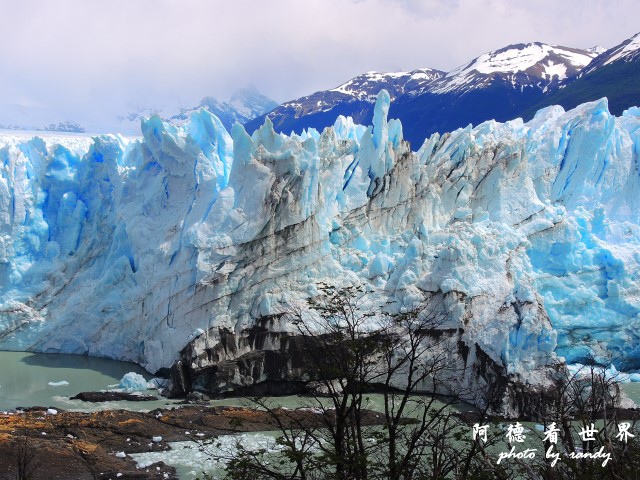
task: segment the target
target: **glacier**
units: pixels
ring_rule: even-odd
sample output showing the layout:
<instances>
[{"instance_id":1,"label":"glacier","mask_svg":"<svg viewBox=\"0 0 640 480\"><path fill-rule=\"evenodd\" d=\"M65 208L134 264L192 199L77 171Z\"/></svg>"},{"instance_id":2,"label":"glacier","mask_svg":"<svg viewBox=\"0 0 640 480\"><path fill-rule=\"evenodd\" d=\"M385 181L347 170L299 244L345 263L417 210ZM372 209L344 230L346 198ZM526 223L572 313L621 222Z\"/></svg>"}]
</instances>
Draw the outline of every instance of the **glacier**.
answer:
<instances>
[{"instance_id":1,"label":"glacier","mask_svg":"<svg viewBox=\"0 0 640 480\"><path fill-rule=\"evenodd\" d=\"M609 114L606 98L566 112L559 106L543 109L530 121L488 122L428 138L416 153L403 139L401 122L388 118L390 97L384 89L377 97L372 127L357 125L349 118L339 117L332 128L286 135L276 133L269 120L251 136L237 123L228 133L218 118L203 109L192 114L189 123L177 128L154 116L141 122L141 139L117 136L24 138L0 135L0 349L74 353L134 361L155 372L184 361L192 373L258 350L281 350L281 339L268 335L257 345L239 338L258 324L275 333L292 331L279 314L317 293L317 282L361 285L399 310L413 308L429 293L442 296L449 312L446 328L459 344L456 361L468 366L460 382L478 383L478 365L491 363L502 376L530 385L544 383L545 371L560 362L578 363L593 355L622 371L640 370L640 157L640 108L630 108L620 118ZM229 383L238 386L267 379L270 367L264 364L258 374L232 370ZM236 347L226 348L231 334Z\"/></svg>"}]
</instances>

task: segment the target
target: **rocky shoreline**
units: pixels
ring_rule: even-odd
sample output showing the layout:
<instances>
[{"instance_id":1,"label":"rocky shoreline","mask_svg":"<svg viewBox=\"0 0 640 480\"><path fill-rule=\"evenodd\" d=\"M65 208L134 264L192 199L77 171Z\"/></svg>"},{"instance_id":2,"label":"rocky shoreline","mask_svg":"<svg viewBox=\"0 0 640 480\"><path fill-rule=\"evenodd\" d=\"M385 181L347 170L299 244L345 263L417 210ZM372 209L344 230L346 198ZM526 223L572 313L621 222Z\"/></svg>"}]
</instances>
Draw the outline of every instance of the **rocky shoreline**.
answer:
<instances>
[{"instance_id":1,"label":"rocky shoreline","mask_svg":"<svg viewBox=\"0 0 640 480\"><path fill-rule=\"evenodd\" d=\"M175 468L162 462L139 467L130 454L170 451L169 442L204 441L217 436L262 431L276 430L273 417L265 411L247 407L211 406L208 402L184 405L141 412L126 410L108 410L93 412L70 412L58 409L36 406L9 412L0 412L0 470L5 476L0 478L17 478L17 471L20 465L32 470L31 480L58 479L72 480L97 479L178 479ZM274 409L274 413L282 423L294 422L312 427L323 426L322 414L311 409L300 408L296 410ZM122 399L121 395L131 395L121 392L82 392L76 398L97 402ZM636 421L640 418L638 409L616 408L618 418ZM381 414L367 410L363 424L370 425L381 424ZM470 425L480 420L474 412L460 412L456 414L460 420ZM157 399L152 396L134 396L140 401ZM496 416L493 420L508 420Z\"/></svg>"},{"instance_id":2,"label":"rocky shoreline","mask_svg":"<svg viewBox=\"0 0 640 480\"><path fill-rule=\"evenodd\" d=\"M71 480L98 479L177 479L175 468L161 462L139 468L129 454L170 450L169 442L206 440L215 436L269 430L273 430L273 419L264 411L241 407L214 407L207 405L186 405L178 408L158 409L148 412L139 412L124 410L111 410L88 413L80 412L69 412L43 407L33 407L23 410L0 413L0 470L9 478L15 478L20 458L24 459L26 454L33 457L29 465L33 470L32 480L57 479ZM321 426L321 415L311 410L304 409L281 416L301 421L311 426ZM371 412L367 416L367 423L371 425L379 423L378 414Z\"/></svg>"}]
</instances>

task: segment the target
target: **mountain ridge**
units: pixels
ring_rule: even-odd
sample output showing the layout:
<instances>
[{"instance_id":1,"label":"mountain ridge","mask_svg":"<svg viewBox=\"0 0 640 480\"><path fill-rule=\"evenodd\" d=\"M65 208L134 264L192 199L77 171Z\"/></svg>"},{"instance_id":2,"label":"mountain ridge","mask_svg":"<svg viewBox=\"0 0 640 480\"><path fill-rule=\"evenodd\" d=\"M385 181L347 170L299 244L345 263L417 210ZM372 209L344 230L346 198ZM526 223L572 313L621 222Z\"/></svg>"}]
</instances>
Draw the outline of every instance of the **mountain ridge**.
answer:
<instances>
[{"instance_id":1,"label":"mountain ridge","mask_svg":"<svg viewBox=\"0 0 640 480\"><path fill-rule=\"evenodd\" d=\"M274 101L262 94L254 87L246 87L235 91L229 100L220 102L216 98L209 96L202 99L198 105L192 108L182 109L179 113L167 118L168 121L177 124L182 124L188 121L191 115L195 112L203 108L218 117L226 129L230 131L234 123L244 124L257 117L270 111L279 105Z\"/></svg>"},{"instance_id":2,"label":"mountain ridge","mask_svg":"<svg viewBox=\"0 0 640 480\"><path fill-rule=\"evenodd\" d=\"M372 119L373 105L373 92L378 88L394 87L394 80L418 71L434 72L431 77L425 79L417 86L409 82L389 93L394 100L390 114L406 125L405 137L417 148L430 134L452 130L491 119L505 121L520 117L531 118L537 109L550 104L546 99L556 98L558 93L590 71L596 70L599 61L604 64L609 58L615 57L608 65L622 59L629 63L635 61L640 39L639 34L606 51L602 46L585 49L549 45L541 42L514 44L484 54L448 72L431 69L415 70L411 72L371 73L359 75L337 87L288 101L266 114L247 122L245 126L249 132L256 130L268 115L276 131L288 133L313 128L320 130L332 124L332 119L339 115L351 116L357 122L368 124ZM640 103L640 80L637 88L626 89L631 93L618 101L615 82L625 82L623 77L607 80L609 84L603 89L595 89L591 94L579 96L581 101L560 103L571 107L606 96L611 96L613 112L621 115L619 104Z\"/></svg>"}]
</instances>

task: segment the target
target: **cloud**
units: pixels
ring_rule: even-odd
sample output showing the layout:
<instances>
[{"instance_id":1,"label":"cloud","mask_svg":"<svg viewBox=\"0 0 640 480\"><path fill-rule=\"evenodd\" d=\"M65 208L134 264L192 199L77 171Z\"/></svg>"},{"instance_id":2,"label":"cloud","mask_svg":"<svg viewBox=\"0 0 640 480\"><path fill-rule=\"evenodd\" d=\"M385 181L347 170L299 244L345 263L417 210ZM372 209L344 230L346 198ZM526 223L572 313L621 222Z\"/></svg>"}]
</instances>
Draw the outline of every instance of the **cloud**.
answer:
<instances>
[{"instance_id":1,"label":"cloud","mask_svg":"<svg viewBox=\"0 0 640 480\"><path fill-rule=\"evenodd\" d=\"M0 44L0 103L26 103L78 110L90 105L98 111L122 109L133 103L194 103L206 94L225 99L235 88L251 84L280 102L337 85L359 73L372 70L384 71L428 67L449 70L486 51L514 43L535 40L583 48L597 44L612 46L636 33L640 4L635 0L608 2L597 0L540 0L535 2L519 0L261 0L210 1L198 0L61 0L56 2L28 0L17 2L2 0L3 40Z\"/></svg>"}]
</instances>

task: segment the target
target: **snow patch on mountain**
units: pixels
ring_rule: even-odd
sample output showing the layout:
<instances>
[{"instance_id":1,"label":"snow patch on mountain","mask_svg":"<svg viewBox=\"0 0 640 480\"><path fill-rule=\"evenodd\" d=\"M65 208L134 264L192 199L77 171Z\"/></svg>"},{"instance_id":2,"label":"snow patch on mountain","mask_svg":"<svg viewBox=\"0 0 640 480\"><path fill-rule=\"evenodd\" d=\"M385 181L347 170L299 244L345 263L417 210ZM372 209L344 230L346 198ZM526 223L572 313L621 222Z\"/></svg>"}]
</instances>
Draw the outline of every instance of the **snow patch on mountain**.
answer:
<instances>
[{"instance_id":1,"label":"snow patch on mountain","mask_svg":"<svg viewBox=\"0 0 640 480\"><path fill-rule=\"evenodd\" d=\"M579 73L578 78L588 75L604 67L621 62L631 62L640 58L640 32L632 37L624 41L618 45L605 51L600 53L592 62Z\"/></svg>"},{"instance_id":2,"label":"snow patch on mountain","mask_svg":"<svg viewBox=\"0 0 640 480\"><path fill-rule=\"evenodd\" d=\"M552 53L564 58L570 64L578 67L582 67L590 62L592 58L590 55L563 48L555 47L539 43L532 43L532 44L513 46L493 52L486 53L477 58L467 65L453 70L447 74L448 78L459 75L465 75L475 70L480 73L487 74L498 72L509 73L524 71L542 62Z\"/></svg>"},{"instance_id":3,"label":"snow patch on mountain","mask_svg":"<svg viewBox=\"0 0 640 480\"><path fill-rule=\"evenodd\" d=\"M381 73L372 71L356 77L329 91L340 93L354 97L360 100L374 101L378 93L382 89L386 89L390 94L392 98L402 94L409 93L415 94L421 91L424 91L428 84L444 76L444 72L432 69L427 68L406 72L397 72Z\"/></svg>"},{"instance_id":4,"label":"snow patch on mountain","mask_svg":"<svg viewBox=\"0 0 640 480\"><path fill-rule=\"evenodd\" d=\"M640 33L626 41L609 53L609 57L604 63L605 66L616 61L634 56L634 58L640 48Z\"/></svg>"},{"instance_id":5,"label":"snow patch on mountain","mask_svg":"<svg viewBox=\"0 0 640 480\"><path fill-rule=\"evenodd\" d=\"M554 62L550 60L547 64L543 64L544 70L544 77L548 80L552 80L555 76L558 81L566 78L567 67L562 64L554 64Z\"/></svg>"},{"instance_id":6,"label":"snow patch on mountain","mask_svg":"<svg viewBox=\"0 0 640 480\"><path fill-rule=\"evenodd\" d=\"M598 45L586 49L587 52L599 55L605 52L607 49L602 46Z\"/></svg>"},{"instance_id":7,"label":"snow patch on mountain","mask_svg":"<svg viewBox=\"0 0 640 480\"><path fill-rule=\"evenodd\" d=\"M522 85L530 86L537 85L536 80L544 80L546 85L552 81L559 81L576 72L590 63L596 54L592 52L557 46L552 46L537 42L533 43L513 45L481 55L470 62L451 71L441 80L435 83L434 92L443 93L459 90L468 90L490 84L496 76L508 79L516 87Z\"/></svg>"}]
</instances>

